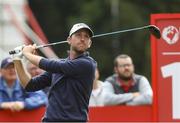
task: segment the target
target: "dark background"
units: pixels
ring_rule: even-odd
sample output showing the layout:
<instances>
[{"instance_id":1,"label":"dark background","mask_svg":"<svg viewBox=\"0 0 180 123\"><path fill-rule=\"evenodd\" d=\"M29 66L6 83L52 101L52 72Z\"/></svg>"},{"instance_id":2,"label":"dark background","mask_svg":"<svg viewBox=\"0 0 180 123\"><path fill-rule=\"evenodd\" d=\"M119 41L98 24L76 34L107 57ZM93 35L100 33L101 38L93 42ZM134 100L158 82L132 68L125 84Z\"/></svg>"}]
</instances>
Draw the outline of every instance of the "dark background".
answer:
<instances>
[{"instance_id":1,"label":"dark background","mask_svg":"<svg viewBox=\"0 0 180 123\"><path fill-rule=\"evenodd\" d=\"M87 23L91 27L95 34L99 34L114 31L137 27L151 24L150 23L150 15L158 13L180 13L180 0L29 0L30 6L35 16L48 39L50 43L66 40L68 35L69 31L73 24L81 22ZM150 34L144 30L138 31L125 33L93 39L93 45L89 50L92 57L97 61L101 76L100 79L103 80L107 77L113 73L113 63L114 57L120 54L127 54L131 56L133 60L135 65L136 73L144 75L151 81L151 57L150 38ZM56 54L60 57L66 57L69 46L65 44L52 47Z\"/></svg>"}]
</instances>

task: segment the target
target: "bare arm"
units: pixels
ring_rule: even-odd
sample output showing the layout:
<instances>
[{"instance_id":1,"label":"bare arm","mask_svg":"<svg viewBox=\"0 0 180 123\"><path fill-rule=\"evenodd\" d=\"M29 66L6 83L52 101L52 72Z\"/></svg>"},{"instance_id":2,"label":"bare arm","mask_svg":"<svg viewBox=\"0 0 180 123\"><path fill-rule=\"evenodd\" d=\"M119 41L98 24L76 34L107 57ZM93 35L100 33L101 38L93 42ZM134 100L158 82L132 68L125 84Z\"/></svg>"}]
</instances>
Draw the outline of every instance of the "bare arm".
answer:
<instances>
[{"instance_id":1,"label":"bare arm","mask_svg":"<svg viewBox=\"0 0 180 123\"><path fill-rule=\"evenodd\" d=\"M29 81L30 81L31 77L30 75L24 67L22 61L20 60L14 60L15 67L19 78L22 86L25 88ZM24 46L22 52L23 54L29 61L37 66L38 66L41 59L41 57L33 54L35 52L36 46L37 45L30 45L28 46Z\"/></svg>"},{"instance_id":2,"label":"bare arm","mask_svg":"<svg viewBox=\"0 0 180 123\"><path fill-rule=\"evenodd\" d=\"M30 81L31 77L30 75L24 67L22 61L20 60L14 60L14 64L16 69L17 74L20 80L21 85L25 88L29 81Z\"/></svg>"},{"instance_id":3,"label":"bare arm","mask_svg":"<svg viewBox=\"0 0 180 123\"><path fill-rule=\"evenodd\" d=\"M42 58L43 57L32 54L34 53L36 49L36 45L35 44L33 45L29 45L24 47L22 51L23 55L33 64L37 66L39 66L39 63Z\"/></svg>"}]
</instances>

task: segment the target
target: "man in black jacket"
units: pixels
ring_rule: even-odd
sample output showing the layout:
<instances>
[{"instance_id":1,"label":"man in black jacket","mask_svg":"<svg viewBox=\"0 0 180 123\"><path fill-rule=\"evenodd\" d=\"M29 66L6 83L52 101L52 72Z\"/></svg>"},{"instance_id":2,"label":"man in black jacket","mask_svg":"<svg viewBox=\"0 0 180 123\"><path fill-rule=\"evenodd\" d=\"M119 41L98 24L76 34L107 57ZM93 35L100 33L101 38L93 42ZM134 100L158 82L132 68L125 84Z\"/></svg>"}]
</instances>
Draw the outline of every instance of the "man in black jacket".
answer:
<instances>
[{"instance_id":1,"label":"man in black jacket","mask_svg":"<svg viewBox=\"0 0 180 123\"><path fill-rule=\"evenodd\" d=\"M89 55L86 51L90 47L92 42L91 37L93 36L93 32L88 25L83 23L79 23L74 25L70 31L69 35L67 40L70 46L69 56L65 59L54 60L50 60L33 54L37 46L35 45L24 46L22 50L22 54L32 63L46 71L45 73L40 76L33 78L29 77L25 70L23 68L21 61L15 58L14 62L16 67L17 72L21 81L21 83L27 91L34 91L45 88L45 87L50 86L48 98L49 101L45 115L42 122L70 121L87 121L89 100L92 89L93 82L96 65L96 63Z\"/></svg>"}]
</instances>

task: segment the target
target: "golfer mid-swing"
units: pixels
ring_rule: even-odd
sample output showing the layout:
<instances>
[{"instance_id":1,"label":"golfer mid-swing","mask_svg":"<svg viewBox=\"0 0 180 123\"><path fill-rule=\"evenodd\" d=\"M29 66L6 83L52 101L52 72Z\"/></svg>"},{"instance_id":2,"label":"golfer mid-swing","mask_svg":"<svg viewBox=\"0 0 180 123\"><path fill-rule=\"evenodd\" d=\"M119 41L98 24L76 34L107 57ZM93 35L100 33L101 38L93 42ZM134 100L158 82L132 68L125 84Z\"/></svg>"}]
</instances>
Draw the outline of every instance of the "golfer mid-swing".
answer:
<instances>
[{"instance_id":1,"label":"golfer mid-swing","mask_svg":"<svg viewBox=\"0 0 180 123\"><path fill-rule=\"evenodd\" d=\"M92 88L96 64L95 60L93 60L86 51L90 47L92 42L91 37L93 36L93 32L88 25L83 23L79 23L74 25L70 31L69 35L67 39L70 46L69 56L65 59L51 60L33 54L36 49L36 45L32 45L20 47L22 49L22 53L16 54L14 56L14 61L17 72L22 85L27 91L36 91L44 88L48 86L50 87L48 98L49 101L47 107L45 114L42 120L44 122L70 121L87 121L88 117L88 108L89 100ZM22 55L29 61L45 71L43 74L32 78L29 76L24 68L20 58Z\"/></svg>"}]
</instances>

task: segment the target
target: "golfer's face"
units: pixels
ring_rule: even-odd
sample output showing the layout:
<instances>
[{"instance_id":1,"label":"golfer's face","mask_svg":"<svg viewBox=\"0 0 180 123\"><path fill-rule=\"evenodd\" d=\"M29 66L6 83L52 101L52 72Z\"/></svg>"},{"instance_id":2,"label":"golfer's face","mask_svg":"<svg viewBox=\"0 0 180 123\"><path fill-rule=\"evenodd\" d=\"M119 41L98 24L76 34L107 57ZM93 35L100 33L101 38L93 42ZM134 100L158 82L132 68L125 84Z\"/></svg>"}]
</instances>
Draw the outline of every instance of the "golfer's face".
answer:
<instances>
[{"instance_id":1,"label":"golfer's face","mask_svg":"<svg viewBox=\"0 0 180 123\"><path fill-rule=\"evenodd\" d=\"M82 29L78 31L73 34L70 39L71 46L72 50L76 51L77 52L83 52L87 50L90 46L91 45L91 41L88 30L86 29Z\"/></svg>"}]
</instances>

